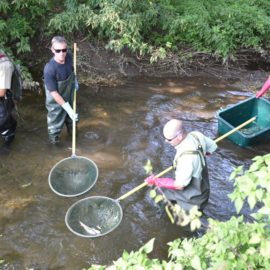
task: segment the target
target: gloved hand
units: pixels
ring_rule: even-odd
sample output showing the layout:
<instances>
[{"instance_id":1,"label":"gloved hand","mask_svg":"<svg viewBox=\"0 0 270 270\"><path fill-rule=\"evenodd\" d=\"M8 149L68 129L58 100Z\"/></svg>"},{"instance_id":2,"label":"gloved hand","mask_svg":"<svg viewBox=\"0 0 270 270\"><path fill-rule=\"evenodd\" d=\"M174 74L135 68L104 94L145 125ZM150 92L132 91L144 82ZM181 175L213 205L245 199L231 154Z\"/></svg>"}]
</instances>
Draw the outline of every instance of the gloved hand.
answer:
<instances>
[{"instance_id":1,"label":"gloved hand","mask_svg":"<svg viewBox=\"0 0 270 270\"><path fill-rule=\"evenodd\" d=\"M145 179L145 183L146 181L148 185L154 185L159 187L163 187L168 189L172 189L175 190L176 188L174 184L174 179L170 178L155 178L155 176L153 175L150 176Z\"/></svg>"},{"instance_id":2,"label":"gloved hand","mask_svg":"<svg viewBox=\"0 0 270 270\"><path fill-rule=\"evenodd\" d=\"M264 95L264 93L268 91L270 87L270 76L264 84L260 91L259 90L256 94L256 98L258 98Z\"/></svg>"},{"instance_id":3,"label":"gloved hand","mask_svg":"<svg viewBox=\"0 0 270 270\"><path fill-rule=\"evenodd\" d=\"M144 180L148 185L155 185L157 177L156 179L154 175L151 175Z\"/></svg>"},{"instance_id":4,"label":"gloved hand","mask_svg":"<svg viewBox=\"0 0 270 270\"><path fill-rule=\"evenodd\" d=\"M75 79L75 88L77 92L79 89L79 84L76 76Z\"/></svg>"},{"instance_id":5,"label":"gloved hand","mask_svg":"<svg viewBox=\"0 0 270 270\"><path fill-rule=\"evenodd\" d=\"M69 103L67 102L65 102L62 106L63 109L67 112L69 116L72 120L72 121L76 120L74 121L78 121L78 114L74 112Z\"/></svg>"}]
</instances>

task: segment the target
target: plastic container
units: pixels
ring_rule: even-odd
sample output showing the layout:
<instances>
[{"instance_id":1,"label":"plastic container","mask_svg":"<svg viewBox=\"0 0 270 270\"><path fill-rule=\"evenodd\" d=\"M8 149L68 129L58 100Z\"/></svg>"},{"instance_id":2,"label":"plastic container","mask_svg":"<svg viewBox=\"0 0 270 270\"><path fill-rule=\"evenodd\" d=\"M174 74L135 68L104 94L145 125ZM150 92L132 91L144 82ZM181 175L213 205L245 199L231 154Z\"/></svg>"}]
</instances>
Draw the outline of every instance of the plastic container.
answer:
<instances>
[{"instance_id":1,"label":"plastic container","mask_svg":"<svg viewBox=\"0 0 270 270\"><path fill-rule=\"evenodd\" d=\"M245 147L261 141L267 137L270 133L270 103L267 99L261 98L252 97L233 105L221 110L217 112L218 124L218 133L222 135L228 132L251 118L255 116L257 117L255 121L249 124L240 130L234 133L228 137L231 141L240 146Z\"/></svg>"}]
</instances>

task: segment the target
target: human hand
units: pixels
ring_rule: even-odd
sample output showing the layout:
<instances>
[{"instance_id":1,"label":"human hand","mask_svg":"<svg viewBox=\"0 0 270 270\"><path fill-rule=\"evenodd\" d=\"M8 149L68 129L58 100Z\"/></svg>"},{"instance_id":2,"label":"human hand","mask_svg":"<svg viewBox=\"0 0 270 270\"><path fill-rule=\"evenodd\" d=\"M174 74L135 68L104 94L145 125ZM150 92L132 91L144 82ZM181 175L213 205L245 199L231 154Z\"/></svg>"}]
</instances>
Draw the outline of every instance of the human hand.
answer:
<instances>
[{"instance_id":1,"label":"human hand","mask_svg":"<svg viewBox=\"0 0 270 270\"><path fill-rule=\"evenodd\" d=\"M75 110L73 110L68 102L65 102L62 106L63 109L67 112L69 116L72 120L73 121L78 121L78 114L73 111Z\"/></svg>"},{"instance_id":2,"label":"human hand","mask_svg":"<svg viewBox=\"0 0 270 270\"><path fill-rule=\"evenodd\" d=\"M152 175L148 177L144 180L148 185L155 185L156 183L156 179L154 175Z\"/></svg>"},{"instance_id":3,"label":"human hand","mask_svg":"<svg viewBox=\"0 0 270 270\"><path fill-rule=\"evenodd\" d=\"M260 90L260 92L259 90L256 94L256 98L261 98L259 97L263 96L264 92Z\"/></svg>"},{"instance_id":4,"label":"human hand","mask_svg":"<svg viewBox=\"0 0 270 270\"><path fill-rule=\"evenodd\" d=\"M262 96L269 90L270 86L270 76L266 81L261 89L261 90L256 93L256 98L258 98Z\"/></svg>"},{"instance_id":5,"label":"human hand","mask_svg":"<svg viewBox=\"0 0 270 270\"><path fill-rule=\"evenodd\" d=\"M146 181L148 185L154 185L158 187L161 187L169 189L176 189L174 182L175 182L174 179L170 178L156 178L153 174L145 179L145 183Z\"/></svg>"}]
</instances>

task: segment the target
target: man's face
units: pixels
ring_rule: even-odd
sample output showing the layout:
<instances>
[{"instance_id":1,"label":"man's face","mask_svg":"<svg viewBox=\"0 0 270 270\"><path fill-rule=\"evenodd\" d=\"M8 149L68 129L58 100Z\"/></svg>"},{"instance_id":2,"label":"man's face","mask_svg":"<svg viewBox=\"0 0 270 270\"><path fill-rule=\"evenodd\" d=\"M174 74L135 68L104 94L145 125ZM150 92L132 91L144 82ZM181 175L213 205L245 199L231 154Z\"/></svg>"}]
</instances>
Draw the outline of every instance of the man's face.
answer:
<instances>
[{"instance_id":1,"label":"man's face","mask_svg":"<svg viewBox=\"0 0 270 270\"><path fill-rule=\"evenodd\" d=\"M178 145L181 141L182 139L182 135L180 131L176 131L178 132L174 132L168 133L170 132L163 133L163 135L165 139L166 142L173 146L174 146Z\"/></svg>"},{"instance_id":2,"label":"man's face","mask_svg":"<svg viewBox=\"0 0 270 270\"><path fill-rule=\"evenodd\" d=\"M52 48L52 52L54 53L54 57L55 61L62 64L65 63L65 58L67 54L67 45L66 43L62 43L54 42Z\"/></svg>"}]
</instances>

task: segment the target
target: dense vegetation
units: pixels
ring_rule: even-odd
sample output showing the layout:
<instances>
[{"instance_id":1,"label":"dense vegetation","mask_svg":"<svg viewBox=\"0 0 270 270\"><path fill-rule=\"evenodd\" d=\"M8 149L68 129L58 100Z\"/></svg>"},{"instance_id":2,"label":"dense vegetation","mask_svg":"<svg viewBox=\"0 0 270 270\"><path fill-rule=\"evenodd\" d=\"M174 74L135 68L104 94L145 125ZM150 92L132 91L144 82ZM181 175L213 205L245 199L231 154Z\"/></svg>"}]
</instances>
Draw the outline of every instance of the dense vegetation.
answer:
<instances>
[{"instance_id":1,"label":"dense vegetation","mask_svg":"<svg viewBox=\"0 0 270 270\"><path fill-rule=\"evenodd\" d=\"M211 219L209 221L209 227L206 233L200 238L184 239L177 239L169 244L169 257L168 261L161 261L157 259L151 259L147 256L152 251L154 243L154 239L150 240L147 244L135 252L129 252L124 251L123 255L109 267L97 265L94 265L87 270L101 270L106 269L115 270L138 269L151 269L160 270L164 269L173 270L223 270L227 269L232 270L247 270L270 269L270 229L269 225L270 205L270 154L263 156L258 156L253 159L253 164L243 173L243 167L236 168L232 174L231 179L235 179L234 183L235 189L229 196L235 204L238 215L225 222L216 221ZM241 214L241 209L245 203L252 209L256 206L256 210L252 215L254 219L253 222L245 222L244 218Z\"/></svg>"},{"instance_id":2,"label":"dense vegetation","mask_svg":"<svg viewBox=\"0 0 270 270\"><path fill-rule=\"evenodd\" d=\"M26 75L29 61L39 61L33 58L37 50L46 46L52 35L58 34L66 36L70 41L74 41L78 37L87 39L93 43L101 43L107 48L119 53L126 49L140 57L147 55L151 62L166 58L173 54L178 56L180 60L184 62L203 54L220 60L224 63L238 58L241 51L251 52L267 56L267 51L270 47L270 0L264 0L114 0L0 0L0 48L5 50L12 58L24 66ZM126 253L113 264L112 269L235 269L270 269L270 250L269 225L270 203L270 155L262 157L257 157L249 170L242 174L239 168L232 177L236 177L235 190L231 195L231 199L235 202L236 208L239 214L246 199L252 209L259 201L262 206L254 217L254 223L243 223L243 217L233 217L227 222L210 221L210 227L208 231L203 237L196 239L178 239L170 243L169 254L169 261L152 260L147 257L152 248L153 240L136 252ZM91 269L105 269L102 265Z\"/></svg>"},{"instance_id":3,"label":"dense vegetation","mask_svg":"<svg viewBox=\"0 0 270 270\"><path fill-rule=\"evenodd\" d=\"M155 61L161 58L165 58L172 53L186 59L191 58L199 54L208 54L221 60L226 63L229 59L234 59L240 50L246 50L256 52L263 55L269 49L270 43L269 39L270 31L270 2L266 0L181 0L73 0L16 0L12 1L6 0L0 0L0 46L17 59L22 60L27 67L26 56L34 51L37 44L45 46L42 42L55 34L65 35L71 39L79 35L87 38L93 42L101 41L109 49L119 52L125 48L138 55L150 55L150 61Z\"/></svg>"}]
</instances>

